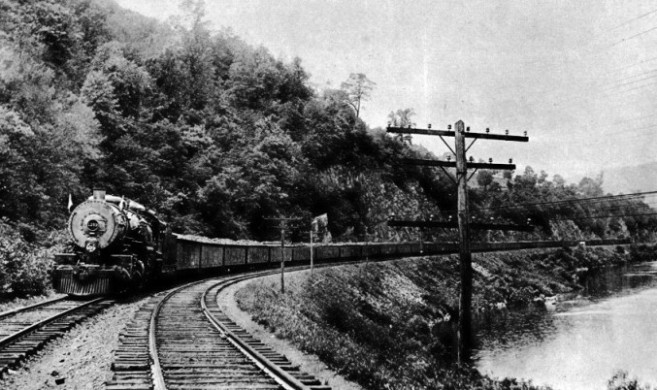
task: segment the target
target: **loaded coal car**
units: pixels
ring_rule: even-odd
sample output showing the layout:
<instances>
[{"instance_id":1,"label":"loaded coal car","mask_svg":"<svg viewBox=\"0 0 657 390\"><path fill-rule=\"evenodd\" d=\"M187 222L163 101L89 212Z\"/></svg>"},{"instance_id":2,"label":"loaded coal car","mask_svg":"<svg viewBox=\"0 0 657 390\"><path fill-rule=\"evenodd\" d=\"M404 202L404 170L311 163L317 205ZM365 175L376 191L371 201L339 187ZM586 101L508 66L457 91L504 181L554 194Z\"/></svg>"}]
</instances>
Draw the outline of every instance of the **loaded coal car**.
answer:
<instances>
[{"instance_id":1,"label":"loaded coal car","mask_svg":"<svg viewBox=\"0 0 657 390\"><path fill-rule=\"evenodd\" d=\"M72 211L68 221L68 230L70 241L65 252L56 254L55 259L56 265L52 275L55 291L76 296L86 296L120 294L134 290L157 278L161 272L164 255L173 238L166 224L158 219L153 211L136 202L117 196L107 195L101 190L94 190L93 196L75 207Z\"/></svg>"}]
</instances>

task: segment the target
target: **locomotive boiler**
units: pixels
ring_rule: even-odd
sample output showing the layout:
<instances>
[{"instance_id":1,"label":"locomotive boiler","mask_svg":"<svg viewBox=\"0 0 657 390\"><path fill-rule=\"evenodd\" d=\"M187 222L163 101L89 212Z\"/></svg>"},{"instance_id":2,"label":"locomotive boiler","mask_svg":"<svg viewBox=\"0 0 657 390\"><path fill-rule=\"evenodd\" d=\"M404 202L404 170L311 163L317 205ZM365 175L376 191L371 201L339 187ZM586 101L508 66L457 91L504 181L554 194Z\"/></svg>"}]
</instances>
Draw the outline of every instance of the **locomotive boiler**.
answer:
<instances>
[{"instance_id":1,"label":"locomotive boiler","mask_svg":"<svg viewBox=\"0 0 657 390\"><path fill-rule=\"evenodd\" d=\"M56 291L71 295L82 296L105 295L127 292L138 288L157 277L161 271L167 235L171 235L165 223L159 220L153 211L136 202L118 196L106 195L105 191L94 190L93 196L75 207L72 211L68 221L68 232L70 240L66 252L54 255L56 264L53 274L53 284Z\"/></svg>"}]
</instances>

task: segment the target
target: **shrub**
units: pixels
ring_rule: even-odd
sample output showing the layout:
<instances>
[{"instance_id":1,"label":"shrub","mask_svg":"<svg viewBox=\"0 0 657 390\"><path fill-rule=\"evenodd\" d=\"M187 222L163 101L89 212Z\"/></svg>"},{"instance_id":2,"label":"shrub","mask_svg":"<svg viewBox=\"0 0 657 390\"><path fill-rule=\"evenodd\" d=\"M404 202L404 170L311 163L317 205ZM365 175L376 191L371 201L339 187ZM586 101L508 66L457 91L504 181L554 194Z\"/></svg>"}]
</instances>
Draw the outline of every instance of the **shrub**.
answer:
<instances>
[{"instance_id":1,"label":"shrub","mask_svg":"<svg viewBox=\"0 0 657 390\"><path fill-rule=\"evenodd\" d=\"M628 372L624 371L618 371L608 382L607 390L651 390L651 387L646 385L642 386L638 384L638 380L636 378L632 379L628 379Z\"/></svg>"},{"instance_id":2,"label":"shrub","mask_svg":"<svg viewBox=\"0 0 657 390\"><path fill-rule=\"evenodd\" d=\"M46 233L25 225L14 227L5 220L0 220L0 299L6 299L43 294L50 288L51 284L49 273L53 265L52 256L64 240L62 232Z\"/></svg>"}]
</instances>

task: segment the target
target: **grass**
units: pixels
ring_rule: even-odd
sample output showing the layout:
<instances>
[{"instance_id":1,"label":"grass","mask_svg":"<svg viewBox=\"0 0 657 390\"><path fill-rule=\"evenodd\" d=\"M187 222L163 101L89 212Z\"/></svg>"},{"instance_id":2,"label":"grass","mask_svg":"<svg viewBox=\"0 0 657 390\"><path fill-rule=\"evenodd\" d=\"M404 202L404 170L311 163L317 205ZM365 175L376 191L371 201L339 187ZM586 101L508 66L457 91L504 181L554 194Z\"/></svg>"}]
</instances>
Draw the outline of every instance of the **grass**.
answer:
<instances>
[{"instance_id":1,"label":"grass","mask_svg":"<svg viewBox=\"0 0 657 390\"><path fill-rule=\"evenodd\" d=\"M454 365L455 323L458 294L458 256L445 256L345 266L320 270L312 278L301 276L288 278L286 294L281 294L276 283L251 283L236 293L239 306L278 337L288 339L301 350L316 355L335 371L369 389L451 389L468 388L491 389L535 389L533 385L510 379L498 381L483 376L471 368L458 369ZM502 302L510 306L527 304L541 294L548 296L572 291L578 288L577 268L595 268L624 263L631 257L617 249L533 250L479 254L475 255L474 308L479 311L491 311ZM445 321L450 315L453 321Z\"/></svg>"}]
</instances>

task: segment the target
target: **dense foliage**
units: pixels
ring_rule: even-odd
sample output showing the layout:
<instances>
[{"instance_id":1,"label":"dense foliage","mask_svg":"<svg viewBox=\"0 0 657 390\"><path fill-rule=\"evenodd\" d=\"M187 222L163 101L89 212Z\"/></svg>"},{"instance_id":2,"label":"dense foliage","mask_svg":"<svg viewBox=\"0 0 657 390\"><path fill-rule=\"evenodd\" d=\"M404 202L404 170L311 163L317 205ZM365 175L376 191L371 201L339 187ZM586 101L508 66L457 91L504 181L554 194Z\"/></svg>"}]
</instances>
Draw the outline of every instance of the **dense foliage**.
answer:
<instances>
[{"instance_id":1,"label":"dense foliage","mask_svg":"<svg viewBox=\"0 0 657 390\"><path fill-rule=\"evenodd\" d=\"M419 232L412 229L392 230L385 225L390 213L405 218L454 218L455 198L453 184L443 172L398 165L399 157L424 156L428 151L411 144L409 139L388 136L383 129L370 129L358 116L375 84L363 74L354 74L337 89L313 90L299 58L286 63L273 57L265 48L249 46L228 31L211 34L204 21L202 2L187 1L180 20L165 25L125 10L108 0L0 0L0 217L49 228L64 226L68 193L79 203L94 186L141 201L163 213L177 231L233 238L268 239L276 234L266 217L281 215L303 217L296 239L312 216L327 213L332 237L342 240L418 239ZM543 204L518 208L517 203L537 203L601 195L600 180L585 179L578 185L566 185L557 175L552 182L528 169L520 176L480 172L471 191L474 214L479 218L519 223L530 220L540 228L533 235L501 233L478 237L496 240L512 238L633 237L649 238L657 223L642 200L624 202ZM390 120L398 125L412 124L412 108L391 112ZM451 232L424 232L426 238L452 239Z\"/></svg>"},{"instance_id":2,"label":"dense foliage","mask_svg":"<svg viewBox=\"0 0 657 390\"><path fill-rule=\"evenodd\" d=\"M3 219L0 223L0 300L18 296L38 295L48 290L50 284L48 272L51 266L53 254L57 249L61 250L57 243L62 240L58 233L49 233L37 232L27 225L14 226Z\"/></svg>"}]
</instances>

